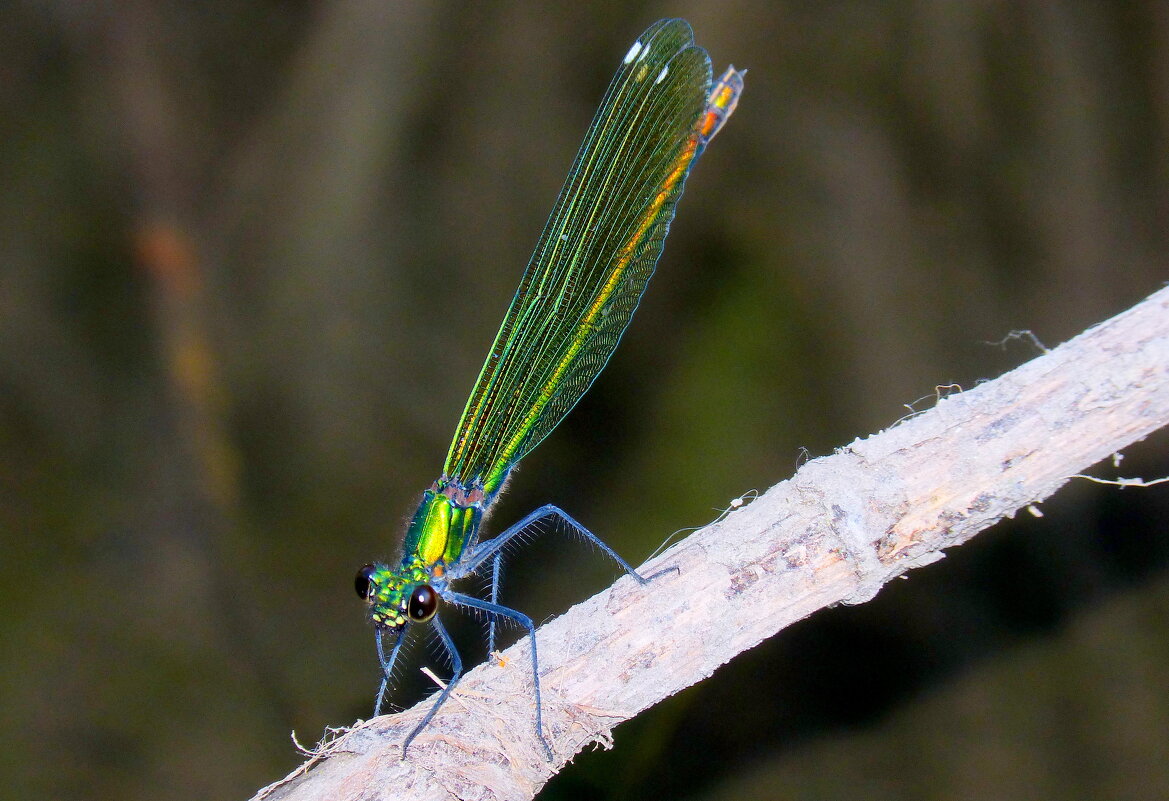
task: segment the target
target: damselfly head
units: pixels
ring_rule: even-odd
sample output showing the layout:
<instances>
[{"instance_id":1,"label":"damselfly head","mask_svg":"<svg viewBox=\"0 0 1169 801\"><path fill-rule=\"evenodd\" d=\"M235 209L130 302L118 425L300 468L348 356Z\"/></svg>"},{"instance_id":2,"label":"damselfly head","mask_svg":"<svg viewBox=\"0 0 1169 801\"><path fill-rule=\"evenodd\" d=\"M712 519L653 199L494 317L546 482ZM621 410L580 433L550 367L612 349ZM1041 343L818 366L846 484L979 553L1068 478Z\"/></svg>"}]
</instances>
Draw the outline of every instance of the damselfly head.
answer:
<instances>
[{"instance_id":1,"label":"damselfly head","mask_svg":"<svg viewBox=\"0 0 1169 801\"><path fill-rule=\"evenodd\" d=\"M358 570L355 579L355 589L359 597L368 603L370 621L379 628L397 630L409 623L421 623L429 621L436 613L439 601L439 593L427 582L428 576L425 571L407 570L393 570L383 564L367 564Z\"/></svg>"}]
</instances>

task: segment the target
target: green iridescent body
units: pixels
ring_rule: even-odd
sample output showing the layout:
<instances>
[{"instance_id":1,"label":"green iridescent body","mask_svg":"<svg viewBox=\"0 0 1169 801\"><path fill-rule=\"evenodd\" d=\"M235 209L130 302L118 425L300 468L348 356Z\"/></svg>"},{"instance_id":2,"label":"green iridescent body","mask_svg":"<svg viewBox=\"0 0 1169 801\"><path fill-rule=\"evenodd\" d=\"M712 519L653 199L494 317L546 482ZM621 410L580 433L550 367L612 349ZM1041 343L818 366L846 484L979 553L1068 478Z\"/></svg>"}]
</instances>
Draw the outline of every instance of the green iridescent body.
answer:
<instances>
[{"instance_id":1,"label":"green iridescent body","mask_svg":"<svg viewBox=\"0 0 1169 801\"><path fill-rule=\"evenodd\" d=\"M731 66L712 87L710 59L684 20L663 20L651 26L630 48L606 92L535 249L465 407L439 479L425 492L407 530L400 564L370 564L358 571L356 589L367 600L384 675L375 709L377 715L408 623L432 622L452 660L452 679L407 742L418 734L445 700L461 673L461 661L437 614L439 600L486 614L493 643L495 620L506 617L535 633L530 617L497 603L502 546L537 520L553 516L601 549L639 582L647 581L606 544L556 506L541 507L489 541L477 542L480 523L515 465L557 426L601 372L624 332L655 269L690 167L732 112L743 86L742 75ZM454 591L449 585L487 565L492 568L492 595L488 601ZM534 637L531 646L536 700L536 727L548 756L552 753L541 731L537 657ZM396 636L388 657L382 644L385 632Z\"/></svg>"}]
</instances>

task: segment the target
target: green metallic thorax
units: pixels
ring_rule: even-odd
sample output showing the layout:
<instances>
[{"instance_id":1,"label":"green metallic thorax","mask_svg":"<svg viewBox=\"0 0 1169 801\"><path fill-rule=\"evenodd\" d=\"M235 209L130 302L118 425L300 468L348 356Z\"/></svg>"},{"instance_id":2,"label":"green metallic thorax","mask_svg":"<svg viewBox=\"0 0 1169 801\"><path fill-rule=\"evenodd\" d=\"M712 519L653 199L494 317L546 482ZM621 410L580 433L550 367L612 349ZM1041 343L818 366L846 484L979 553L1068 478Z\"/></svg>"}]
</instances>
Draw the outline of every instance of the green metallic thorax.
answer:
<instances>
[{"instance_id":1,"label":"green metallic thorax","mask_svg":"<svg viewBox=\"0 0 1169 801\"><path fill-rule=\"evenodd\" d=\"M469 494L454 484L441 479L425 492L421 503L414 515L407 531L404 544L403 568L415 558L428 567L438 564L451 565L458 561L467 545L475 535L483 514L481 492L477 495Z\"/></svg>"}]
</instances>

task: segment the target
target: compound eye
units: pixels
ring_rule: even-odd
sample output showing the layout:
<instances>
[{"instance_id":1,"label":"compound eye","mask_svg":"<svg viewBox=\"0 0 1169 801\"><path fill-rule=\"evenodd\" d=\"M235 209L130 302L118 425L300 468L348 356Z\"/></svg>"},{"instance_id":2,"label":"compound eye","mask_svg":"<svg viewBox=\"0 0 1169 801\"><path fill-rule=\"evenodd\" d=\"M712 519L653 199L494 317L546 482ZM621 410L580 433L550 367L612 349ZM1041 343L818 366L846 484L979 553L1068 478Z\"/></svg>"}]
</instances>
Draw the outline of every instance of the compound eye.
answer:
<instances>
[{"instance_id":1,"label":"compound eye","mask_svg":"<svg viewBox=\"0 0 1169 801\"><path fill-rule=\"evenodd\" d=\"M364 600L369 598L371 590L374 585L372 577L376 571L376 567L372 564L366 564L357 571L355 578L355 589L358 596Z\"/></svg>"},{"instance_id":2,"label":"compound eye","mask_svg":"<svg viewBox=\"0 0 1169 801\"><path fill-rule=\"evenodd\" d=\"M418 623L428 621L436 612L438 604L438 596L435 590L427 584L416 585L410 596L408 607L408 615L411 621Z\"/></svg>"}]
</instances>

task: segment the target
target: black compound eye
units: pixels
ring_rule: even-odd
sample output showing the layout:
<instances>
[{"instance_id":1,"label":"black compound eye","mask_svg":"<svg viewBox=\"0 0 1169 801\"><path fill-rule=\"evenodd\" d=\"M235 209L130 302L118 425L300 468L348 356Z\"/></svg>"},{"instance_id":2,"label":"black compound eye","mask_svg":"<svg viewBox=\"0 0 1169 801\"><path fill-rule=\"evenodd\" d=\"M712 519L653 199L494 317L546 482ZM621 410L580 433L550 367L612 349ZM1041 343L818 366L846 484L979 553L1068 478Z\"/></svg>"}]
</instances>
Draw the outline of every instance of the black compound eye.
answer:
<instances>
[{"instance_id":1,"label":"black compound eye","mask_svg":"<svg viewBox=\"0 0 1169 801\"><path fill-rule=\"evenodd\" d=\"M372 576L376 571L376 567L372 564L366 564L357 571L355 578L355 589L358 596L364 600L369 598L370 592L373 585Z\"/></svg>"},{"instance_id":2,"label":"black compound eye","mask_svg":"<svg viewBox=\"0 0 1169 801\"><path fill-rule=\"evenodd\" d=\"M438 604L438 596L433 588L425 584L416 585L410 596L408 607L408 616L414 622L421 623L429 620L435 614Z\"/></svg>"}]
</instances>

